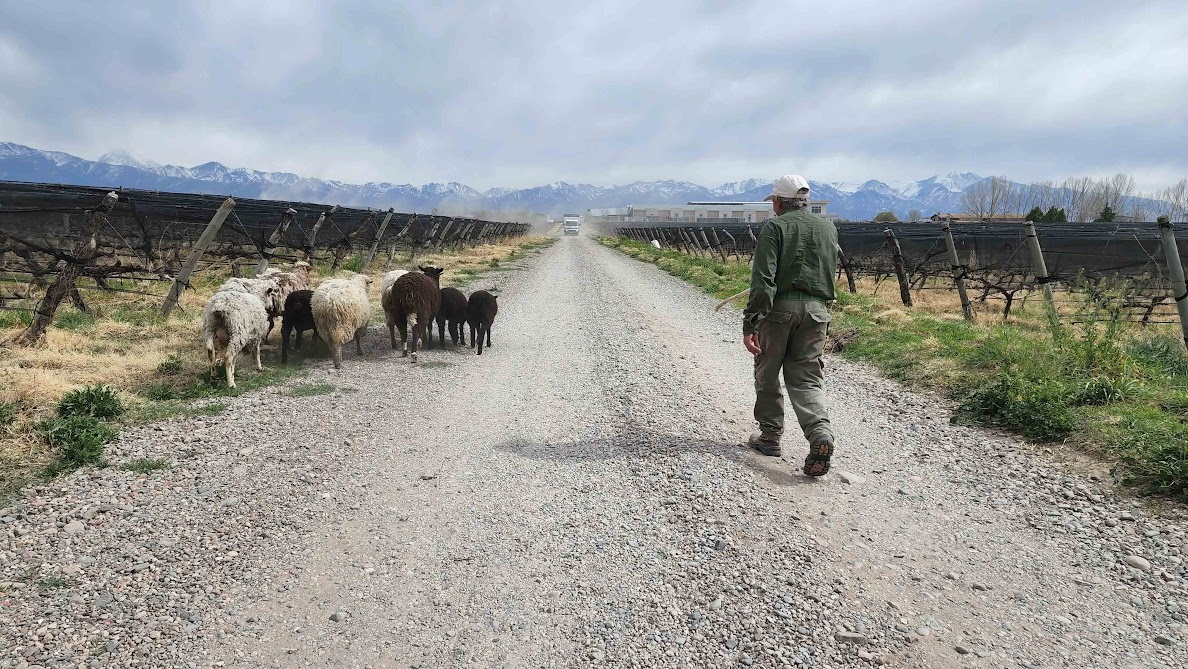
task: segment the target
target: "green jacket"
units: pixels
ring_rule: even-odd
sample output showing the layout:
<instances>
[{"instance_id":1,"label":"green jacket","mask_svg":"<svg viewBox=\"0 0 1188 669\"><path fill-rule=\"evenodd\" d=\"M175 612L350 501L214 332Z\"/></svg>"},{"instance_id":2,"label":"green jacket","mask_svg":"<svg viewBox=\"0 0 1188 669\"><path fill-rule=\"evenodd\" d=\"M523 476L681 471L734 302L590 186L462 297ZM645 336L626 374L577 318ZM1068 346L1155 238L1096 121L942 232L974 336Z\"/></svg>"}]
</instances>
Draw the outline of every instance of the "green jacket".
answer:
<instances>
[{"instance_id":1,"label":"green jacket","mask_svg":"<svg viewBox=\"0 0 1188 669\"><path fill-rule=\"evenodd\" d=\"M766 223L758 235L754 256L749 300L744 313L744 334L755 333L760 322L767 316L776 300L789 299L817 299L828 302L834 299L834 278L838 257L838 239L836 227L829 221L802 208L788 211Z\"/></svg>"}]
</instances>

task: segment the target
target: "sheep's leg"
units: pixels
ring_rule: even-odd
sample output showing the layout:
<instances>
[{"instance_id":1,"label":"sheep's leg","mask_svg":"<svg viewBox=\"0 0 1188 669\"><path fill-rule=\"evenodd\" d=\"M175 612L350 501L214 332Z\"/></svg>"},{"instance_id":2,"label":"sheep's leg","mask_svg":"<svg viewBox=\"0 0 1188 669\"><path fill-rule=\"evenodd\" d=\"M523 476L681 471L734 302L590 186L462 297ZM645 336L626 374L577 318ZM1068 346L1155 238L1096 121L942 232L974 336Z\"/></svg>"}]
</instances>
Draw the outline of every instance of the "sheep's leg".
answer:
<instances>
[{"instance_id":1,"label":"sheep's leg","mask_svg":"<svg viewBox=\"0 0 1188 669\"><path fill-rule=\"evenodd\" d=\"M332 352L332 358L334 367L337 371L341 369L342 357L342 344L337 342L331 346Z\"/></svg>"},{"instance_id":2,"label":"sheep's leg","mask_svg":"<svg viewBox=\"0 0 1188 669\"><path fill-rule=\"evenodd\" d=\"M437 323L439 334L440 347L444 350L445 348L445 327L446 323L445 319L440 317L437 319Z\"/></svg>"},{"instance_id":3,"label":"sheep's leg","mask_svg":"<svg viewBox=\"0 0 1188 669\"><path fill-rule=\"evenodd\" d=\"M282 345L282 355L281 359L282 363L287 363L288 359L290 339L292 328L287 325L282 325L281 335ZM300 350L300 331L298 331L296 338L297 350Z\"/></svg>"},{"instance_id":4,"label":"sheep's leg","mask_svg":"<svg viewBox=\"0 0 1188 669\"><path fill-rule=\"evenodd\" d=\"M492 345L491 340L491 324L487 324L484 326L484 330L486 338L486 345L489 349Z\"/></svg>"},{"instance_id":5,"label":"sheep's leg","mask_svg":"<svg viewBox=\"0 0 1188 669\"><path fill-rule=\"evenodd\" d=\"M410 318L405 319L400 319L396 326L399 327L403 351L403 357L408 357L409 353L408 348L408 330ZM393 348L395 348L394 341L393 343ZM414 337L415 335L415 328L414 330Z\"/></svg>"},{"instance_id":6,"label":"sheep's leg","mask_svg":"<svg viewBox=\"0 0 1188 669\"><path fill-rule=\"evenodd\" d=\"M295 350L300 352L301 348L302 336L302 330L297 328L295 335Z\"/></svg>"},{"instance_id":7,"label":"sheep's leg","mask_svg":"<svg viewBox=\"0 0 1188 669\"><path fill-rule=\"evenodd\" d=\"M364 354L361 346L361 341L363 330L361 329L356 331L355 338L357 353L360 357Z\"/></svg>"},{"instance_id":8,"label":"sheep's leg","mask_svg":"<svg viewBox=\"0 0 1188 669\"><path fill-rule=\"evenodd\" d=\"M470 332L470 347L474 349L476 342L476 326L473 324L468 324Z\"/></svg>"},{"instance_id":9,"label":"sheep's leg","mask_svg":"<svg viewBox=\"0 0 1188 669\"><path fill-rule=\"evenodd\" d=\"M235 388L235 370L236 360L238 356L238 351L234 351L229 346L225 354L224 364L227 382L229 388Z\"/></svg>"},{"instance_id":10,"label":"sheep's leg","mask_svg":"<svg viewBox=\"0 0 1188 669\"><path fill-rule=\"evenodd\" d=\"M263 371L264 369L261 359L261 348L264 338L257 339L255 348L256 364L257 371Z\"/></svg>"},{"instance_id":11,"label":"sheep's leg","mask_svg":"<svg viewBox=\"0 0 1188 669\"><path fill-rule=\"evenodd\" d=\"M427 349L432 349L432 332L434 320L433 318L427 318L422 330L422 340L423 346ZM418 324L420 324L420 317L418 317Z\"/></svg>"},{"instance_id":12,"label":"sheep's leg","mask_svg":"<svg viewBox=\"0 0 1188 669\"><path fill-rule=\"evenodd\" d=\"M413 327L412 332L412 350L411 354L412 362L416 363L418 359L417 347L420 340L423 336L424 326L419 320Z\"/></svg>"},{"instance_id":13,"label":"sheep's leg","mask_svg":"<svg viewBox=\"0 0 1188 669\"><path fill-rule=\"evenodd\" d=\"M217 376L214 347L212 342L208 342L207 347L209 370L209 376L211 380L214 380Z\"/></svg>"},{"instance_id":14,"label":"sheep's leg","mask_svg":"<svg viewBox=\"0 0 1188 669\"><path fill-rule=\"evenodd\" d=\"M484 323L479 323L477 330L477 355L481 355L483 350L484 342L484 331L486 327Z\"/></svg>"}]
</instances>

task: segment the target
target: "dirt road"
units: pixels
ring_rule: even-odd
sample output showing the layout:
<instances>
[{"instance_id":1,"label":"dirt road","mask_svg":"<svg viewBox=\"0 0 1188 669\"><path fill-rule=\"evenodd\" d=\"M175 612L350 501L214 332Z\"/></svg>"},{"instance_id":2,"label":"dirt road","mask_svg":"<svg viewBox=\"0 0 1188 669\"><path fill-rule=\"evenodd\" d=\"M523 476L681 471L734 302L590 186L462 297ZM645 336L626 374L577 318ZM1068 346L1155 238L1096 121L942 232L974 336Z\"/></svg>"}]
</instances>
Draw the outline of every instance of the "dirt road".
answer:
<instances>
[{"instance_id":1,"label":"dirt road","mask_svg":"<svg viewBox=\"0 0 1188 669\"><path fill-rule=\"evenodd\" d=\"M833 474L819 481L799 476L800 443L786 438L787 462L751 454L737 445L750 432L750 361L739 342L739 314L710 312L715 301L673 278L582 238L564 238L521 270L500 276L500 308L489 349L479 358L468 350L429 351L415 368L386 347L386 333L372 332L364 358L349 355L340 374L318 361L310 379L336 385L330 395L298 398L276 389L233 401L227 414L140 429L123 437L112 460L164 456L171 468L143 476L116 468L81 473L39 489L0 515L0 666L417 667L669 666L1178 667L1188 662L1184 516L1118 500L1105 486L1071 476L1014 440L950 424L942 401L906 391L863 368L831 360L827 369L839 450Z\"/></svg>"}]
</instances>

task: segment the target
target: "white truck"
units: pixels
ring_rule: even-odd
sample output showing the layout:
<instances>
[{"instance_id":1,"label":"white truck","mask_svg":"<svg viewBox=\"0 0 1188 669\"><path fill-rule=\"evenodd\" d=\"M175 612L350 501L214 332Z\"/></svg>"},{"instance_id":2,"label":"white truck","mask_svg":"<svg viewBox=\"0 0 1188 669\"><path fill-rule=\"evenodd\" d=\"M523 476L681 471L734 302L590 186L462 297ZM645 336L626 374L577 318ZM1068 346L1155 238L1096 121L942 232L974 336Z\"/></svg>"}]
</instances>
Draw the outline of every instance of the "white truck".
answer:
<instances>
[{"instance_id":1,"label":"white truck","mask_svg":"<svg viewBox=\"0 0 1188 669\"><path fill-rule=\"evenodd\" d=\"M565 214L563 218L563 229L564 235L578 235L580 230L581 220L581 216L577 214Z\"/></svg>"}]
</instances>

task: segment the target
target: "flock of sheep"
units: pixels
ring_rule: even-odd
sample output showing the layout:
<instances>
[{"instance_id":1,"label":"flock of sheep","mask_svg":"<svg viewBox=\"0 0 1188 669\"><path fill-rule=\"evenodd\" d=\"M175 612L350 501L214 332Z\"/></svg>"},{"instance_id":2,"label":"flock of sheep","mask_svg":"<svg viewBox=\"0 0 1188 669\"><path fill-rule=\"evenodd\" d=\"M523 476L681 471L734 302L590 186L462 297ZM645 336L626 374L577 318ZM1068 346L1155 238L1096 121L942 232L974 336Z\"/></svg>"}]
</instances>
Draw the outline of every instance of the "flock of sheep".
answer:
<instances>
[{"instance_id":1,"label":"flock of sheep","mask_svg":"<svg viewBox=\"0 0 1188 669\"><path fill-rule=\"evenodd\" d=\"M203 313L203 334L212 378L217 378L217 366L224 366L228 387L235 387L235 364L240 352L254 345L257 370L262 370L260 348L271 332L277 315L281 317L282 363L288 360L290 336L296 334L296 349L300 351L302 332L312 330L329 345L335 369L341 369L342 345L354 339L358 355L362 355L361 339L371 320L372 310L368 294L372 279L359 273L348 278L328 279L311 290L312 266L299 261L291 271L267 270L255 278L231 278L208 301ZM419 272L396 270L384 275L381 285L381 302L393 350L396 346L395 330L399 328L405 357L409 356L408 329L412 329L412 362L417 362L418 341L432 349L432 323L437 322L442 349L447 326L452 343L466 345L465 326L470 327L470 344L481 355L484 345L491 347L490 330L498 310L496 295L489 291L478 290L467 298L458 288L440 288L441 267L421 266Z\"/></svg>"}]
</instances>

